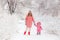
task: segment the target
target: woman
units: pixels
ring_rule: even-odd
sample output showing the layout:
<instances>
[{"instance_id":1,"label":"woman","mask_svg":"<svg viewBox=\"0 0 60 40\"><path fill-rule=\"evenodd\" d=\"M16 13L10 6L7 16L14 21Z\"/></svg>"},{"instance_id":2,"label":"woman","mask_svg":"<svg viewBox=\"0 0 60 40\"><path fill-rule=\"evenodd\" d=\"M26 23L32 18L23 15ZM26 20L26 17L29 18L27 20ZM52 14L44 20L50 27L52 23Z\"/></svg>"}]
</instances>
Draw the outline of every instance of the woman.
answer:
<instances>
[{"instance_id":1,"label":"woman","mask_svg":"<svg viewBox=\"0 0 60 40\"><path fill-rule=\"evenodd\" d=\"M24 33L24 36L28 30L28 35L30 35L30 31L32 27L32 22L34 22L35 24L32 14L31 10L30 12L29 10L28 14L25 19L26 29Z\"/></svg>"}]
</instances>

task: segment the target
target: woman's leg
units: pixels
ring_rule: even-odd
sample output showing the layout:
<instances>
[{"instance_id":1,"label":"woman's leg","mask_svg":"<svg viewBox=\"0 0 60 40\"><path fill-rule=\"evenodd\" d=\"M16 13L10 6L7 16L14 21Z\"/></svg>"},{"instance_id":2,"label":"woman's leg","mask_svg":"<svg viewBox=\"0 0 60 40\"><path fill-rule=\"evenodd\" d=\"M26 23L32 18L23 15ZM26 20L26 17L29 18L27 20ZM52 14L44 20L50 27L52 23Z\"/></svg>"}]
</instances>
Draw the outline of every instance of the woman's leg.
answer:
<instances>
[{"instance_id":1,"label":"woman's leg","mask_svg":"<svg viewBox=\"0 0 60 40\"><path fill-rule=\"evenodd\" d=\"M32 31L31 30L31 28L28 28L28 32Z\"/></svg>"},{"instance_id":2,"label":"woman's leg","mask_svg":"<svg viewBox=\"0 0 60 40\"><path fill-rule=\"evenodd\" d=\"M27 26L25 31L27 32L28 31L28 27Z\"/></svg>"},{"instance_id":3,"label":"woman's leg","mask_svg":"<svg viewBox=\"0 0 60 40\"><path fill-rule=\"evenodd\" d=\"M28 29L26 26L26 30L25 30L24 34L25 36Z\"/></svg>"},{"instance_id":4,"label":"woman's leg","mask_svg":"<svg viewBox=\"0 0 60 40\"><path fill-rule=\"evenodd\" d=\"M30 35L31 28L28 28L28 35Z\"/></svg>"}]
</instances>

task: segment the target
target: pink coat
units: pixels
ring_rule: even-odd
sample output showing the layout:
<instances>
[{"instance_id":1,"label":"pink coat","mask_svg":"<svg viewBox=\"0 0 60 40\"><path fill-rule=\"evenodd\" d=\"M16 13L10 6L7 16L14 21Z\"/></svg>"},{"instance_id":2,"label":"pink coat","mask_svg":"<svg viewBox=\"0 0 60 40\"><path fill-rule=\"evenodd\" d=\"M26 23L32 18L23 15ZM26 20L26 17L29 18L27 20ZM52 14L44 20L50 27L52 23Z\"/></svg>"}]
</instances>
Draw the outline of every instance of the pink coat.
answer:
<instances>
[{"instance_id":1,"label":"pink coat","mask_svg":"<svg viewBox=\"0 0 60 40\"><path fill-rule=\"evenodd\" d=\"M41 32L42 28L40 25L35 25L37 28L37 32Z\"/></svg>"},{"instance_id":2,"label":"pink coat","mask_svg":"<svg viewBox=\"0 0 60 40\"><path fill-rule=\"evenodd\" d=\"M31 26L32 28L32 23L34 20L32 16L27 16L26 19L26 26L30 28Z\"/></svg>"}]
</instances>

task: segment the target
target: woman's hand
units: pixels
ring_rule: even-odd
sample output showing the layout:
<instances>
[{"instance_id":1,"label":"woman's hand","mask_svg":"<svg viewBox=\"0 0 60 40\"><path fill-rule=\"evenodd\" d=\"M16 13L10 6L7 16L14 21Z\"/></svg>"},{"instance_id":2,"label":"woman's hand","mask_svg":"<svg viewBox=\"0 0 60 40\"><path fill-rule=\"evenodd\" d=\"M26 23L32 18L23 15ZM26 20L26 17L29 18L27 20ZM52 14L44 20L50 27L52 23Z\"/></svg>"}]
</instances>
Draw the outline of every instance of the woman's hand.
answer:
<instances>
[{"instance_id":1,"label":"woman's hand","mask_svg":"<svg viewBox=\"0 0 60 40\"><path fill-rule=\"evenodd\" d=\"M36 26L35 22L34 25Z\"/></svg>"}]
</instances>

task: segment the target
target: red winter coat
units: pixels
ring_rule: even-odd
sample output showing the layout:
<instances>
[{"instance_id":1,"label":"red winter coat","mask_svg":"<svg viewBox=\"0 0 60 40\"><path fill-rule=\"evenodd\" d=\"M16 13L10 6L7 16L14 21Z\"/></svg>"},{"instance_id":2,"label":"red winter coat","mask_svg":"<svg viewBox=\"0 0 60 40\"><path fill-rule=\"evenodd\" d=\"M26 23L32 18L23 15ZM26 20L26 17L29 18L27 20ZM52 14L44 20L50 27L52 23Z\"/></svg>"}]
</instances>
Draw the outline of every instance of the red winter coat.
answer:
<instances>
[{"instance_id":1,"label":"red winter coat","mask_svg":"<svg viewBox=\"0 0 60 40\"><path fill-rule=\"evenodd\" d=\"M26 19L26 26L30 28L32 27L32 22L34 22L34 20L32 16L27 16Z\"/></svg>"}]
</instances>

